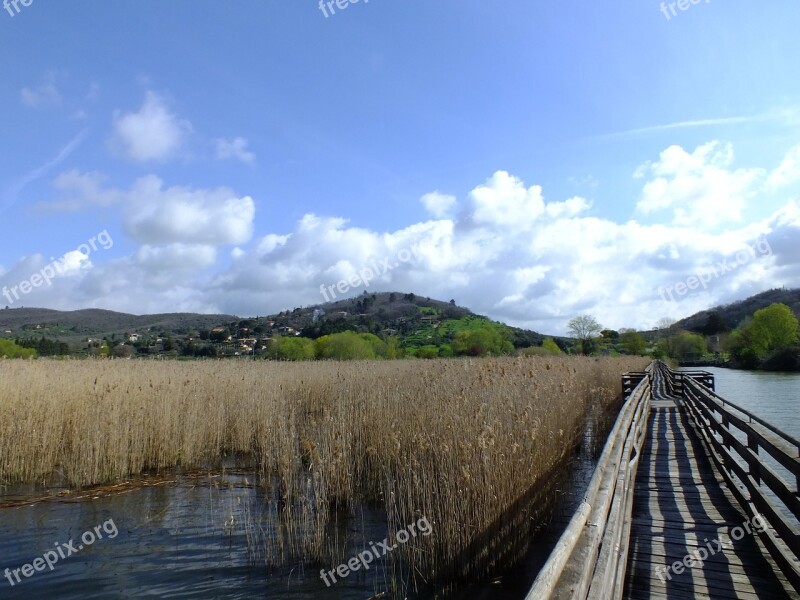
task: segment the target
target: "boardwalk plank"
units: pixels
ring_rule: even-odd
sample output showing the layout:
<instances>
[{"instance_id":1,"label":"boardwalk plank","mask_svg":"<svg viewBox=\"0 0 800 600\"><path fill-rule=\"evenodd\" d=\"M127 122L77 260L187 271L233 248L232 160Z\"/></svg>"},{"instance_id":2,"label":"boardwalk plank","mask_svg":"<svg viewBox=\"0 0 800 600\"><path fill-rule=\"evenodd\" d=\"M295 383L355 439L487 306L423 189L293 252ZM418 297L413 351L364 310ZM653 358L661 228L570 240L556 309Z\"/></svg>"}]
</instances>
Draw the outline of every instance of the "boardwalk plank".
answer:
<instances>
[{"instance_id":1,"label":"boardwalk plank","mask_svg":"<svg viewBox=\"0 0 800 600\"><path fill-rule=\"evenodd\" d=\"M731 531L747 521L722 477L709 459L706 449L683 410L674 399L658 394L652 404L647 441L643 450L635 485L630 547L626 577L626 599L659 599L712 598L717 599L800 598L764 551L757 537L746 532L740 540L731 539ZM689 553L709 545L716 551L703 562L662 582L655 570L682 560ZM719 549L715 539L723 544Z\"/></svg>"}]
</instances>

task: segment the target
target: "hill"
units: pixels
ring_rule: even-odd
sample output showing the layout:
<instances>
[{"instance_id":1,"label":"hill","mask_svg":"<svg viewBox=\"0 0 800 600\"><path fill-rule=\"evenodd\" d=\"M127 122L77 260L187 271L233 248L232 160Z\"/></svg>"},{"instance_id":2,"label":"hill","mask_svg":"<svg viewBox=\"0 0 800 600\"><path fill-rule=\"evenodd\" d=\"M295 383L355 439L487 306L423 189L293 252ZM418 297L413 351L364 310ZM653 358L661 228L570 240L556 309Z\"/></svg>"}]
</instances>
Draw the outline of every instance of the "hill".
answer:
<instances>
[{"instance_id":1,"label":"hill","mask_svg":"<svg viewBox=\"0 0 800 600\"><path fill-rule=\"evenodd\" d=\"M186 313L135 315L99 309L92 309L64 312L46 309L26 308L0 310L0 337L26 339L43 337L67 343L75 350L87 349L87 339L108 339L111 343L135 339L139 347L152 348L172 337L178 342L197 343L222 340L231 343L234 351L245 350L243 343L259 348L262 341L277 335L317 338L327 334L349 331L396 337L408 348L446 343L462 331L471 331L484 326L494 328L519 349L542 344L544 336L536 332L510 327L473 313L467 308L457 306L454 300L447 302L407 293L387 292L371 294L365 293L356 297L284 311L274 315L244 318L233 315L209 315Z\"/></svg>"},{"instance_id":2,"label":"hill","mask_svg":"<svg viewBox=\"0 0 800 600\"><path fill-rule=\"evenodd\" d=\"M0 311L0 337L39 337L43 336L74 344L91 337L103 338L115 336L121 339L126 333L145 330L172 333L208 328L237 319L230 315L208 315L188 313L176 313L145 315L134 315L99 309L87 309L67 312L40 308L8 308Z\"/></svg>"},{"instance_id":3,"label":"hill","mask_svg":"<svg viewBox=\"0 0 800 600\"><path fill-rule=\"evenodd\" d=\"M673 328L682 329L695 332L703 332L712 314L717 313L729 328L734 329L740 325L745 318L753 315L756 311L775 303L783 303L790 307L798 318L800 318L800 288L788 290L784 289L774 289L753 296L743 300L705 310L674 323Z\"/></svg>"}]
</instances>

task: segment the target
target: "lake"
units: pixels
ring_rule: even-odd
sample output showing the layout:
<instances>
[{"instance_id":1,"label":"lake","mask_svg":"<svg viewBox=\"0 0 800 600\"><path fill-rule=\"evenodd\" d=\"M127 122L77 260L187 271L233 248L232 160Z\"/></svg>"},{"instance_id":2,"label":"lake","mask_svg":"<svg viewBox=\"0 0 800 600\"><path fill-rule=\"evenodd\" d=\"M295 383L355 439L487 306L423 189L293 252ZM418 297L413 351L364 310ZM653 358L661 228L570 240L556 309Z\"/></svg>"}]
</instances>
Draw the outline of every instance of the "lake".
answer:
<instances>
[{"instance_id":1,"label":"lake","mask_svg":"<svg viewBox=\"0 0 800 600\"><path fill-rule=\"evenodd\" d=\"M800 439L800 378L800 373L779 373L735 370L711 367L701 368L715 375L717 394L762 418L793 437Z\"/></svg>"}]
</instances>

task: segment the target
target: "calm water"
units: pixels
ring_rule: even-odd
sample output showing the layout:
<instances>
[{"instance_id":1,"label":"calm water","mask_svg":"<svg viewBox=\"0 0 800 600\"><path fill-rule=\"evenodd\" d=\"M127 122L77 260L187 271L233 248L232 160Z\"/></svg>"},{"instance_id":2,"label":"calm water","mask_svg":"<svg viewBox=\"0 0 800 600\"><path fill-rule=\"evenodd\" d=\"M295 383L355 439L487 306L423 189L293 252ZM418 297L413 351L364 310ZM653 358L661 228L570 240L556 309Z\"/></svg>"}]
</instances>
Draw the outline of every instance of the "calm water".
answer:
<instances>
[{"instance_id":1,"label":"calm water","mask_svg":"<svg viewBox=\"0 0 800 600\"><path fill-rule=\"evenodd\" d=\"M377 564L366 578L360 573L350 575L346 585L326 589L317 569L306 570L302 564L276 571L269 571L254 554L253 537L259 538L259 527L269 528L262 488L246 473L236 472L209 476L173 477L165 484L136 488L123 494L72 501L50 501L0 510L0 570L19 568L59 546L67 556L69 540L76 552L39 572L17 583L12 572L13 587L5 575L0 582L0 598L265 598L308 599L312 598L365 599L373 595L385 572ZM354 534L363 532L379 541L386 536L383 515L366 512L355 522L343 525L337 533L343 544L352 547L347 556L355 554ZM99 525L103 538L80 550L81 536ZM8 492L2 500L10 500Z\"/></svg>"},{"instance_id":2,"label":"calm water","mask_svg":"<svg viewBox=\"0 0 800 600\"><path fill-rule=\"evenodd\" d=\"M800 439L800 373L773 373L744 371L719 368L704 367L702 369L714 373L716 382L716 393L771 423L786 433Z\"/></svg>"}]
</instances>

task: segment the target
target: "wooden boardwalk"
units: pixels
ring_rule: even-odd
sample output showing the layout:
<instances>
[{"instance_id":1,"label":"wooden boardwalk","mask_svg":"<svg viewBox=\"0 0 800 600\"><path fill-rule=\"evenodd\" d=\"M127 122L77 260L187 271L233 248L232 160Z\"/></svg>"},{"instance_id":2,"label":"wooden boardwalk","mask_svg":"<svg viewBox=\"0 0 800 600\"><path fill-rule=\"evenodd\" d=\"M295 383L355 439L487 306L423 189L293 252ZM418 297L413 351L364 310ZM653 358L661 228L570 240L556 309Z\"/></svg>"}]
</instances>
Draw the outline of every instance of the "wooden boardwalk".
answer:
<instances>
[{"instance_id":1,"label":"wooden boardwalk","mask_svg":"<svg viewBox=\"0 0 800 600\"><path fill-rule=\"evenodd\" d=\"M697 434L680 398L670 397L660 372L653 376L653 399L647 426L648 430L635 481L632 519L624 597L633 599L746 598L800 598L766 552L757 536L746 531L755 527L740 509L726 482L709 458L709 449ZM688 558L682 567L672 568L677 561L683 562L687 555L704 558L703 563Z\"/></svg>"}]
</instances>

